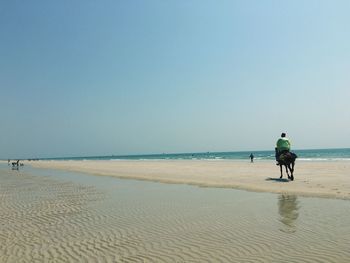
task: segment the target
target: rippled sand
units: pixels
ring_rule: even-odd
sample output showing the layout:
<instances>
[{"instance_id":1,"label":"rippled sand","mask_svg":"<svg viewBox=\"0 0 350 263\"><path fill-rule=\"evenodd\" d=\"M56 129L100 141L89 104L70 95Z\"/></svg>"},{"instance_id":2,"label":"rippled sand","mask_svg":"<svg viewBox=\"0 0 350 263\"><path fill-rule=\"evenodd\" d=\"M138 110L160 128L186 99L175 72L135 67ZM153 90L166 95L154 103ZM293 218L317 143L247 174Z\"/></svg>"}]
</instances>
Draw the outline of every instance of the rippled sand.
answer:
<instances>
[{"instance_id":1,"label":"rippled sand","mask_svg":"<svg viewBox=\"0 0 350 263\"><path fill-rule=\"evenodd\" d=\"M283 194L254 193L229 189L201 188L182 185L154 183L130 180L121 180L111 177L102 177L25 168L15 171L5 168L0 170L0 262L350 262L350 214L350 201L330 199L306 198Z\"/></svg>"},{"instance_id":2,"label":"rippled sand","mask_svg":"<svg viewBox=\"0 0 350 263\"><path fill-rule=\"evenodd\" d=\"M170 183L179 183L192 184L201 186L224 187L276 193L286 193L310 196L350 199L350 161L319 162L309 162L297 161L295 169L295 181L289 182L284 170L284 180L279 180L280 172L279 167L275 165L275 161L260 161L252 164L246 161L220 161L198 160L174 160L170 161L162 160L133 161L129 160L117 161L47 161L31 162L30 164L36 167L43 168L50 168L82 172L100 175L107 175L122 178L136 179L156 181Z\"/></svg>"}]
</instances>

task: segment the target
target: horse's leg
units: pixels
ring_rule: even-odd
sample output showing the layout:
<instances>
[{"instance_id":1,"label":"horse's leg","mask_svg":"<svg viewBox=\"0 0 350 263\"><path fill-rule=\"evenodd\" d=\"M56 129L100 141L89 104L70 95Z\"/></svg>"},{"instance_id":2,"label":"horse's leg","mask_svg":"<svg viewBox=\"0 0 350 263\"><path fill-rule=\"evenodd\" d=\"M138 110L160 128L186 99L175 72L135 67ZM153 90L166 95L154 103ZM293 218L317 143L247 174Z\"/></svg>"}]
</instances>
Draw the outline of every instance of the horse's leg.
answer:
<instances>
[{"instance_id":1,"label":"horse's leg","mask_svg":"<svg viewBox=\"0 0 350 263\"><path fill-rule=\"evenodd\" d=\"M289 165L285 164L286 174L287 172L288 179L290 179L290 176L288 170L288 166Z\"/></svg>"},{"instance_id":2,"label":"horse's leg","mask_svg":"<svg viewBox=\"0 0 350 263\"><path fill-rule=\"evenodd\" d=\"M295 162L290 163L292 164L292 167L290 168L291 172L291 179L293 182L294 178L293 174L294 172L294 168Z\"/></svg>"},{"instance_id":3,"label":"horse's leg","mask_svg":"<svg viewBox=\"0 0 350 263\"><path fill-rule=\"evenodd\" d=\"M280 172L281 174L280 179L283 177L282 166L280 163Z\"/></svg>"}]
</instances>

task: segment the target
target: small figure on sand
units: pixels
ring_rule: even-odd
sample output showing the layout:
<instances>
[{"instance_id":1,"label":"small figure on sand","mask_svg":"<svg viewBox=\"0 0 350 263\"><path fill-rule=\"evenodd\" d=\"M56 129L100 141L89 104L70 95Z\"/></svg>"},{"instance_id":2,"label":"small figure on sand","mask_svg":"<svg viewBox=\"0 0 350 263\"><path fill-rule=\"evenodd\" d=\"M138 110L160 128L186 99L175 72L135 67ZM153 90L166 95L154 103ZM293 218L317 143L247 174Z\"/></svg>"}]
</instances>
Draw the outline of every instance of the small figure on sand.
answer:
<instances>
[{"instance_id":1,"label":"small figure on sand","mask_svg":"<svg viewBox=\"0 0 350 263\"><path fill-rule=\"evenodd\" d=\"M249 157L250 157L251 161L252 164L254 160L254 156L252 152Z\"/></svg>"},{"instance_id":2,"label":"small figure on sand","mask_svg":"<svg viewBox=\"0 0 350 263\"><path fill-rule=\"evenodd\" d=\"M16 167L14 166L18 167L19 165L19 160L15 161L17 162L12 162L12 167Z\"/></svg>"}]
</instances>

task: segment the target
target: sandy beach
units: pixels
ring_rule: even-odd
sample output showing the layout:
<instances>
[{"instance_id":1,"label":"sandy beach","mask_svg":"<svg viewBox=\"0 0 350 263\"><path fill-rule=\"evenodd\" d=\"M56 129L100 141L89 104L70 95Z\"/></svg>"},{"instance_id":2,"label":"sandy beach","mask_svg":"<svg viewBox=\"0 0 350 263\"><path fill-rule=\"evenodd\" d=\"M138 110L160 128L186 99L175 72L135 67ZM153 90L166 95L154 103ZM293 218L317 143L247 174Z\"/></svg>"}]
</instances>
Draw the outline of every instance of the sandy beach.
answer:
<instances>
[{"instance_id":1,"label":"sandy beach","mask_svg":"<svg viewBox=\"0 0 350 263\"><path fill-rule=\"evenodd\" d=\"M89 160L87 161L48 161L26 162L34 167L40 168L55 169L87 173L97 175L115 176L119 178L146 180L167 183L190 184L205 187L220 187L242 189L260 192L283 193L294 194L298 195L345 199L350 199L350 162L344 161L323 161L318 162L298 161L295 168L295 181L288 181L284 170L284 176L282 180L279 179L280 174L279 167L275 165L274 161L259 161L252 163L245 161L220 161L198 160L145 160L147 161L136 160L100 161Z\"/></svg>"},{"instance_id":2,"label":"sandy beach","mask_svg":"<svg viewBox=\"0 0 350 263\"><path fill-rule=\"evenodd\" d=\"M0 262L185 262L305 262L330 263L348 262L350 257L349 201L329 198L310 198L289 194L276 194L241 191L227 188L195 187L184 184L166 184L149 182L142 180L123 180L110 176L96 176L87 174L48 169L39 169L26 166L16 169L0 164L0 222ZM138 162L129 170L154 172L149 166L150 162ZM215 164L199 164L194 170L194 174ZM239 163L230 164L226 169L231 168ZM122 162L128 168L132 163ZM164 161L163 165L169 167L170 163ZM183 172L190 168L182 166ZM268 182L278 186L274 180ZM179 168L179 162L172 164ZM39 162L43 166L49 163ZM87 162L93 166L96 162ZM192 162L186 165L194 166Z\"/></svg>"}]
</instances>

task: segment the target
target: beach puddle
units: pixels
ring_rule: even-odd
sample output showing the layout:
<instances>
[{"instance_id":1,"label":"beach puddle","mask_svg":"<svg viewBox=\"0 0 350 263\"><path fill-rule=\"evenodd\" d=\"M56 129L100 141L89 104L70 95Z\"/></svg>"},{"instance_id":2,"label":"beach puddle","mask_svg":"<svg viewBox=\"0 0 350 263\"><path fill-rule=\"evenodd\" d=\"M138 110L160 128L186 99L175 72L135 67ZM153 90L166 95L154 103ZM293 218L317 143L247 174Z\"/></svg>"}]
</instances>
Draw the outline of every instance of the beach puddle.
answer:
<instances>
[{"instance_id":1,"label":"beach puddle","mask_svg":"<svg viewBox=\"0 0 350 263\"><path fill-rule=\"evenodd\" d=\"M319 198L309 198L284 194L257 193L232 189L206 188L185 185L165 184L115 178L24 167L17 170L12 170L3 164L0 168L0 262L348 262L350 258L350 201Z\"/></svg>"}]
</instances>

